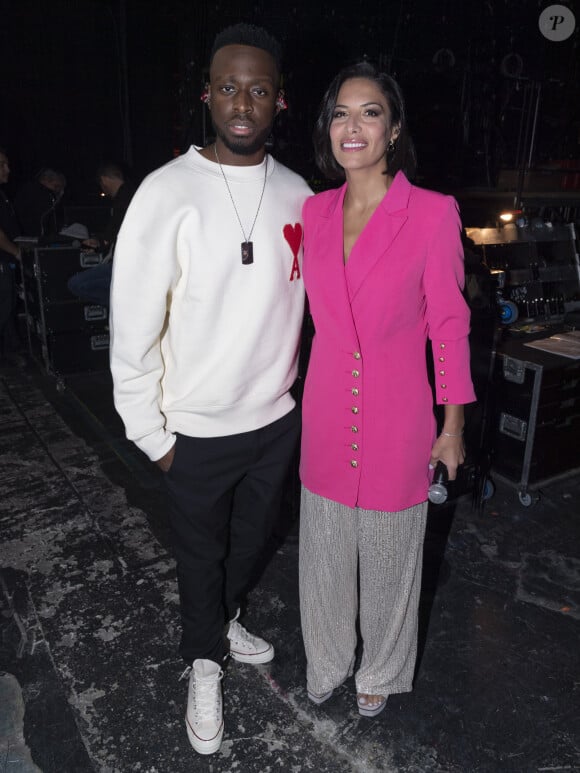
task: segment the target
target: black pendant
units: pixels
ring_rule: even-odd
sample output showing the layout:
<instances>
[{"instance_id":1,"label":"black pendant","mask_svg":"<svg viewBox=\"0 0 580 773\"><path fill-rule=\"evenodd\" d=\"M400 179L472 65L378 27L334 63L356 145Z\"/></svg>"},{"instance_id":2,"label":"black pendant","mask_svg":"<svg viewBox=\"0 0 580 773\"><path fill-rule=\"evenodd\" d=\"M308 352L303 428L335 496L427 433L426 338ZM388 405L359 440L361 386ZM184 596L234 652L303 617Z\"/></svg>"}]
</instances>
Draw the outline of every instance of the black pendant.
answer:
<instances>
[{"instance_id":1,"label":"black pendant","mask_svg":"<svg viewBox=\"0 0 580 773\"><path fill-rule=\"evenodd\" d=\"M245 241L241 243L241 257L243 265L248 265L253 263L253 242L249 241Z\"/></svg>"}]
</instances>

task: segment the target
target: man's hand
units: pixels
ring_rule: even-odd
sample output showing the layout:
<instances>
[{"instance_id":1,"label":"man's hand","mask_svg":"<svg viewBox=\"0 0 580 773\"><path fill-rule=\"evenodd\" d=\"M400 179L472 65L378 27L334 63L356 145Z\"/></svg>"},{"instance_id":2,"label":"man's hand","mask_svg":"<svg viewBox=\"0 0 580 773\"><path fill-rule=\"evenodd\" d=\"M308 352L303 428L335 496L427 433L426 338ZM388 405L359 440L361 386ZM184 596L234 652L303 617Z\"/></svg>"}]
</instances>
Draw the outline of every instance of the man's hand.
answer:
<instances>
[{"instance_id":1,"label":"man's hand","mask_svg":"<svg viewBox=\"0 0 580 773\"><path fill-rule=\"evenodd\" d=\"M155 462L160 468L163 472L167 473L171 467L174 458L175 450L175 444L165 455Z\"/></svg>"}]
</instances>

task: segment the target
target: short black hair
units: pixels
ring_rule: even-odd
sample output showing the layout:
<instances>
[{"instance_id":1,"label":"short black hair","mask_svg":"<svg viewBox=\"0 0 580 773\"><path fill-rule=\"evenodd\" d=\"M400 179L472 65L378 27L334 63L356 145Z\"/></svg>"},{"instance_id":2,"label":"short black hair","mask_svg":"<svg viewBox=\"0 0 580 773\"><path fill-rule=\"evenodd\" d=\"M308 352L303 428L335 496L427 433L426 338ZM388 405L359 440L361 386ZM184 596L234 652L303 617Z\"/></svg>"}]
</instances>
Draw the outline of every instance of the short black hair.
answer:
<instances>
[{"instance_id":1,"label":"short black hair","mask_svg":"<svg viewBox=\"0 0 580 773\"><path fill-rule=\"evenodd\" d=\"M332 180L345 179L344 171L333 155L330 137L330 126L332 122L339 91L344 82L353 78L362 78L370 80L378 85L386 99L390 109L392 125L399 126L399 135L396 140L394 149L387 151L387 167L384 172L393 176L401 169L410 179L416 172L416 156L413 142L408 131L403 94L397 82L389 75L380 71L372 64L365 60L345 67L337 74L330 84L322 100L313 133L314 148L316 164L324 175Z\"/></svg>"},{"instance_id":2,"label":"short black hair","mask_svg":"<svg viewBox=\"0 0 580 773\"><path fill-rule=\"evenodd\" d=\"M225 46L232 45L246 45L264 50L271 55L275 62L278 72L281 73L282 65L282 49L280 43L268 32L263 28L255 25L244 23L239 23L228 27L217 34L212 47L210 55L210 66L217 51Z\"/></svg>"},{"instance_id":3,"label":"short black hair","mask_svg":"<svg viewBox=\"0 0 580 773\"><path fill-rule=\"evenodd\" d=\"M66 178L64 174L60 171L50 167L44 167L37 173L37 180L42 183L43 182L58 182L66 185Z\"/></svg>"}]
</instances>

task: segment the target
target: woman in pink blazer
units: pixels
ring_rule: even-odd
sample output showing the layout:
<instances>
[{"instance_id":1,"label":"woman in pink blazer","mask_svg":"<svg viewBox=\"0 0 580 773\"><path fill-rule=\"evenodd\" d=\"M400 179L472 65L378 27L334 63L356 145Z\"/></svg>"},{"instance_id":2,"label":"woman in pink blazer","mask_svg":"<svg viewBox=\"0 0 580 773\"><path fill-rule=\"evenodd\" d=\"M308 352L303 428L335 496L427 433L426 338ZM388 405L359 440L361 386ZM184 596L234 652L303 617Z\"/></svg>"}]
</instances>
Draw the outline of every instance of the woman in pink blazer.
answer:
<instances>
[{"instance_id":1,"label":"woman in pink blazer","mask_svg":"<svg viewBox=\"0 0 580 773\"><path fill-rule=\"evenodd\" d=\"M303 401L303 429L301 463L302 497L300 549L300 593L302 625L307 658L307 695L320 704L354 671L357 614L363 641L363 655L355 677L359 713L373 717L383 709L389 694L410 691L416 657L417 617L429 482L437 460L445 463L451 480L463 458L463 404L475 400L469 369L469 310L462 296L464 276L459 216L454 198L412 186L405 174L414 172L414 151L406 126L403 98L397 83L365 62L341 71L325 94L314 135L317 164L329 178L347 178L343 186L308 199L304 207L304 278L315 330ZM426 346L430 338L435 368L435 400L444 407L444 427L437 438L433 392L428 380Z\"/></svg>"}]
</instances>

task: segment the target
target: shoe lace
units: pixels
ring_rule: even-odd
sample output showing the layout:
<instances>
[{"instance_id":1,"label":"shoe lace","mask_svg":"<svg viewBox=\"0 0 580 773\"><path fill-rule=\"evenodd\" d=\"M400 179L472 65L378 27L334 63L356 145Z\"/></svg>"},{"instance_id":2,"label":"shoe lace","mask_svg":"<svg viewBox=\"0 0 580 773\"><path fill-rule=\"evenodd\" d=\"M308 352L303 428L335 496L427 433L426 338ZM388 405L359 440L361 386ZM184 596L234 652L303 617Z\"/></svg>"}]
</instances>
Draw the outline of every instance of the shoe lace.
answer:
<instances>
[{"instance_id":1,"label":"shoe lace","mask_svg":"<svg viewBox=\"0 0 580 773\"><path fill-rule=\"evenodd\" d=\"M230 623L228 638L239 643L245 643L254 644L255 637L251 634L239 623L234 621Z\"/></svg>"},{"instance_id":2,"label":"shoe lace","mask_svg":"<svg viewBox=\"0 0 580 773\"><path fill-rule=\"evenodd\" d=\"M209 716L219 716L219 701L216 700L219 687L219 682L223 676L223 672L221 669L216 677L204 678L197 678L192 685L194 700L194 715L196 721L200 721Z\"/></svg>"}]
</instances>

